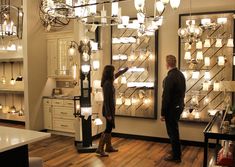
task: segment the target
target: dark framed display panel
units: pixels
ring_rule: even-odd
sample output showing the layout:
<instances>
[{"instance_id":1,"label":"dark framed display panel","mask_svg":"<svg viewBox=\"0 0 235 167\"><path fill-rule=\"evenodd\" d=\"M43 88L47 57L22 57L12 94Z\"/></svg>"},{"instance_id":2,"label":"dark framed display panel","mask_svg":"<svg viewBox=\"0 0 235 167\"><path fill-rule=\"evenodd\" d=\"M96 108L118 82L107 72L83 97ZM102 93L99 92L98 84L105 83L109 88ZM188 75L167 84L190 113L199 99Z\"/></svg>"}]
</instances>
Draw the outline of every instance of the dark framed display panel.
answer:
<instances>
[{"instance_id":1,"label":"dark framed display panel","mask_svg":"<svg viewBox=\"0 0 235 167\"><path fill-rule=\"evenodd\" d=\"M186 20L191 19L196 21L196 25L201 25L201 19L210 18L212 23L216 23L217 18L223 17L227 18L227 23L223 25L217 26L213 28L204 27L202 35L199 40L202 42L202 49L196 48L196 43L193 43L191 49L186 51L190 51L191 55L191 59L196 60L196 56L198 51L202 51L203 55L203 60L199 61L196 65L191 62L185 60L184 58L186 50L185 44L179 36L179 45L178 51L179 61L179 67L181 71L185 73L187 84L187 88L185 102L186 106L185 111L188 115L187 117L181 118L181 121L201 122L205 123L210 121L212 117L208 112L210 110L223 110L225 106L224 105L225 97L230 97L234 102L233 93L225 93L221 91L215 91L214 86L214 82L226 81L230 81L234 80L234 71L233 58L235 51L234 47L227 47L227 39L231 36L234 44L235 33L234 35L235 26L234 22L235 16L234 18L235 11L218 11L217 12L195 13L191 13L191 18L189 13L179 15L179 28L186 27ZM225 56L225 65L218 65L218 56ZM222 47L216 47L215 45L218 37L222 39ZM196 80L192 78L192 71L199 71L199 76ZM193 99L197 96L198 106L196 107L197 111L192 106ZM211 47L203 47L206 39L210 39ZM205 65L205 57L209 57L210 61L210 65ZM205 90L203 87L203 83L209 83L209 89ZM210 72L210 79L205 79L205 72ZM194 110L200 114L200 118L195 118ZM205 102L207 99L207 103Z\"/></svg>"},{"instance_id":2,"label":"dark framed display panel","mask_svg":"<svg viewBox=\"0 0 235 167\"><path fill-rule=\"evenodd\" d=\"M127 66L129 67L129 71L124 74L124 76L120 76L114 83L116 90L116 116L125 117L139 118L150 119L157 119L157 94L158 88L157 86L158 80L158 32L157 30L153 36L148 36L137 38L137 30L129 29L119 29L116 27L111 27L111 41L113 41L113 38L132 37L137 41L133 43L120 43L116 44L112 42L111 53L111 64L114 65L116 72L121 69ZM136 68L141 71L130 71L130 69L134 69ZM121 54L125 56L119 60ZM130 84L138 84L134 86ZM116 55L116 59L114 58ZM145 85L149 84L149 86Z\"/></svg>"}]
</instances>

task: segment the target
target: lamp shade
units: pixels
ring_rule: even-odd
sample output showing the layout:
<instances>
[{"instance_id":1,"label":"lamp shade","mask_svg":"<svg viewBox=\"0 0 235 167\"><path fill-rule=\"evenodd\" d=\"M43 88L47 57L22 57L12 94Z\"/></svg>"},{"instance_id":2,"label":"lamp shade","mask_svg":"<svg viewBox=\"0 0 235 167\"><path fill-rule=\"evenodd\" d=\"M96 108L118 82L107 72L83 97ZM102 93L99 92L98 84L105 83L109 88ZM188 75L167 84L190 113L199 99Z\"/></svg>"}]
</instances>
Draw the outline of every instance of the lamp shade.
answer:
<instances>
[{"instance_id":1,"label":"lamp shade","mask_svg":"<svg viewBox=\"0 0 235 167\"><path fill-rule=\"evenodd\" d=\"M211 19L209 18L203 18L205 19L201 19L201 24L204 26L209 26L211 23Z\"/></svg>"},{"instance_id":2,"label":"lamp shade","mask_svg":"<svg viewBox=\"0 0 235 167\"><path fill-rule=\"evenodd\" d=\"M143 13L137 13L137 19L140 24L143 24L145 20L145 14Z\"/></svg>"},{"instance_id":3,"label":"lamp shade","mask_svg":"<svg viewBox=\"0 0 235 167\"><path fill-rule=\"evenodd\" d=\"M137 11L143 11L145 3L145 0L134 0L135 7Z\"/></svg>"},{"instance_id":4,"label":"lamp shade","mask_svg":"<svg viewBox=\"0 0 235 167\"><path fill-rule=\"evenodd\" d=\"M200 75L200 72L198 71L193 71L192 74L192 79L198 79Z\"/></svg>"},{"instance_id":5,"label":"lamp shade","mask_svg":"<svg viewBox=\"0 0 235 167\"><path fill-rule=\"evenodd\" d=\"M196 44L196 49L202 49L202 41L198 41Z\"/></svg>"},{"instance_id":6,"label":"lamp shade","mask_svg":"<svg viewBox=\"0 0 235 167\"><path fill-rule=\"evenodd\" d=\"M173 9L177 9L178 8L180 4L180 0L170 0L170 4Z\"/></svg>"},{"instance_id":7,"label":"lamp shade","mask_svg":"<svg viewBox=\"0 0 235 167\"><path fill-rule=\"evenodd\" d=\"M201 51L197 51L196 58L196 60L203 60L203 52Z\"/></svg>"},{"instance_id":8,"label":"lamp shade","mask_svg":"<svg viewBox=\"0 0 235 167\"><path fill-rule=\"evenodd\" d=\"M98 70L100 68L100 64L99 60L93 60L93 68L94 70Z\"/></svg>"},{"instance_id":9,"label":"lamp shade","mask_svg":"<svg viewBox=\"0 0 235 167\"><path fill-rule=\"evenodd\" d=\"M101 80L94 80L93 83L93 88L96 89L101 89Z\"/></svg>"},{"instance_id":10,"label":"lamp shade","mask_svg":"<svg viewBox=\"0 0 235 167\"><path fill-rule=\"evenodd\" d=\"M125 27L126 26L129 24L129 16L123 16L121 17L122 21L122 23Z\"/></svg>"},{"instance_id":11,"label":"lamp shade","mask_svg":"<svg viewBox=\"0 0 235 167\"><path fill-rule=\"evenodd\" d=\"M217 23L223 25L221 24L226 24L227 22L227 18L220 17L222 18L217 18Z\"/></svg>"},{"instance_id":12,"label":"lamp shade","mask_svg":"<svg viewBox=\"0 0 235 167\"><path fill-rule=\"evenodd\" d=\"M206 71L204 75L204 79L206 80L210 80L211 76L210 77L210 72L208 71Z\"/></svg>"},{"instance_id":13,"label":"lamp shade","mask_svg":"<svg viewBox=\"0 0 235 167\"><path fill-rule=\"evenodd\" d=\"M118 2L113 2L112 5L112 16L118 16L119 5Z\"/></svg>"},{"instance_id":14,"label":"lamp shade","mask_svg":"<svg viewBox=\"0 0 235 167\"><path fill-rule=\"evenodd\" d=\"M207 48L211 47L210 39L205 39L204 46L205 47Z\"/></svg>"},{"instance_id":15,"label":"lamp shade","mask_svg":"<svg viewBox=\"0 0 235 167\"><path fill-rule=\"evenodd\" d=\"M204 60L204 65L206 66L210 66L210 57L205 57Z\"/></svg>"},{"instance_id":16,"label":"lamp shade","mask_svg":"<svg viewBox=\"0 0 235 167\"><path fill-rule=\"evenodd\" d=\"M215 47L222 47L222 39L218 38L217 37Z\"/></svg>"},{"instance_id":17,"label":"lamp shade","mask_svg":"<svg viewBox=\"0 0 235 167\"><path fill-rule=\"evenodd\" d=\"M81 107L81 115L85 117L86 120L89 116L93 115L92 114L92 107Z\"/></svg>"},{"instance_id":18,"label":"lamp shade","mask_svg":"<svg viewBox=\"0 0 235 167\"><path fill-rule=\"evenodd\" d=\"M130 106L131 104L131 99L130 98L126 98L125 101L125 103L123 103L127 106Z\"/></svg>"},{"instance_id":19,"label":"lamp shade","mask_svg":"<svg viewBox=\"0 0 235 167\"><path fill-rule=\"evenodd\" d=\"M157 1L156 4L156 8L159 14L160 14L164 11L165 7L163 2L161 1Z\"/></svg>"},{"instance_id":20,"label":"lamp shade","mask_svg":"<svg viewBox=\"0 0 235 167\"><path fill-rule=\"evenodd\" d=\"M98 126L98 125L102 125L103 123L101 119L100 118L96 118L94 121L94 124Z\"/></svg>"},{"instance_id":21,"label":"lamp shade","mask_svg":"<svg viewBox=\"0 0 235 167\"><path fill-rule=\"evenodd\" d=\"M187 60L191 60L191 52L190 51L186 51L185 54L184 59Z\"/></svg>"},{"instance_id":22,"label":"lamp shade","mask_svg":"<svg viewBox=\"0 0 235 167\"><path fill-rule=\"evenodd\" d=\"M220 66L224 66L225 64L225 57L223 56L218 56L218 65Z\"/></svg>"},{"instance_id":23,"label":"lamp shade","mask_svg":"<svg viewBox=\"0 0 235 167\"><path fill-rule=\"evenodd\" d=\"M234 47L233 38L229 38L227 42L227 47Z\"/></svg>"},{"instance_id":24,"label":"lamp shade","mask_svg":"<svg viewBox=\"0 0 235 167\"><path fill-rule=\"evenodd\" d=\"M210 86L210 83L208 82L204 82L203 85L203 91L208 91Z\"/></svg>"},{"instance_id":25,"label":"lamp shade","mask_svg":"<svg viewBox=\"0 0 235 167\"><path fill-rule=\"evenodd\" d=\"M122 97L120 97L116 99L116 105L122 105L123 101L122 102Z\"/></svg>"},{"instance_id":26,"label":"lamp shade","mask_svg":"<svg viewBox=\"0 0 235 167\"><path fill-rule=\"evenodd\" d=\"M213 86L213 90L216 91L220 91L220 83L218 82L214 82Z\"/></svg>"},{"instance_id":27,"label":"lamp shade","mask_svg":"<svg viewBox=\"0 0 235 167\"><path fill-rule=\"evenodd\" d=\"M85 74L89 73L90 69L90 65L85 64L87 65L82 65L81 68L83 73Z\"/></svg>"}]
</instances>

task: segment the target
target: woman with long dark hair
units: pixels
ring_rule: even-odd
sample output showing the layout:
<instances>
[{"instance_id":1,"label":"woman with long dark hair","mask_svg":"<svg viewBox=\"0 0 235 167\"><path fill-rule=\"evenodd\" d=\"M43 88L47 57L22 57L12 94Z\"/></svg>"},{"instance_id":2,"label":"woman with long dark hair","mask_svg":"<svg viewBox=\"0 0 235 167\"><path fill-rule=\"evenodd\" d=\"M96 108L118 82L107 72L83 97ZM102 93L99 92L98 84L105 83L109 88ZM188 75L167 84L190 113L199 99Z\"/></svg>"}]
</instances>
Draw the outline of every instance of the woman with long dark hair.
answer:
<instances>
[{"instance_id":1,"label":"woman with long dark hair","mask_svg":"<svg viewBox=\"0 0 235 167\"><path fill-rule=\"evenodd\" d=\"M115 89L113 83L116 78L125 73L128 69L128 67L124 69L119 71L118 73L114 74L115 69L114 66L110 65L106 65L104 68L101 81L101 86L103 91L103 95L104 99L103 104L102 113L106 120L106 127L105 131L101 134L101 138L100 139L98 148L96 152L97 153L101 156L107 156L109 155L105 152L117 152L118 150L113 147L111 141L111 133L113 128L115 128ZM105 143L106 145L105 151L104 152L104 147Z\"/></svg>"}]
</instances>

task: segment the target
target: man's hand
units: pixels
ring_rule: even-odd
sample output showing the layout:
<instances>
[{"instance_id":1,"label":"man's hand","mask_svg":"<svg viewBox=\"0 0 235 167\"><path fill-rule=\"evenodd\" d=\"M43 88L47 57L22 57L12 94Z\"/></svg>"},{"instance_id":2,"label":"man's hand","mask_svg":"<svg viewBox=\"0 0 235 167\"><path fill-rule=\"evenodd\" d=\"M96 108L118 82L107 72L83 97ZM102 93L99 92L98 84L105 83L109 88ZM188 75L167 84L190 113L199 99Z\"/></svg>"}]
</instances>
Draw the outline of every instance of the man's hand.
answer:
<instances>
[{"instance_id":1,"label":"man's hand","mask_svg":"<svg viewBox=\"0 0 235 167\"><path fill-rule=\"evenodd\" d=\"M165 121L165 117L163 116L161 116L160 120L163 121Z\"/></svg>"}]
</instances>

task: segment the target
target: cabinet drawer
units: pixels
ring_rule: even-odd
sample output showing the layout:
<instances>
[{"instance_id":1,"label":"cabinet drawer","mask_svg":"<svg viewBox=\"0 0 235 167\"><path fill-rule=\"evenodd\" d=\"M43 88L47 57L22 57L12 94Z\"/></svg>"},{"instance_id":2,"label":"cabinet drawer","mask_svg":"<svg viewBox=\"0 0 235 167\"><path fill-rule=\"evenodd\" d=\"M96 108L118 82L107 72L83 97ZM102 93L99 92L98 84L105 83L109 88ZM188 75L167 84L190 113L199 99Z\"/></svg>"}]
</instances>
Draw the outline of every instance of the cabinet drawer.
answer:
<instances>
[{"instance_id":1,"label":"cabinet drawer","mask_svg":"<svg viewBox=\"0 0 235 167\"><path fill-rule=\"evenodd\" d=\"M63 106L63 100L57 99L52 99L52 105L55 106Z\"/></svg>"},{"instance_id":2,"label":"cabinet drawer","mask_svg":"<svg viewBox=\"0 0 235 167\"><path fill-rule=\"evenodd\" d=\"M44 98L43 101L43 105L51 105L51 99Z\"/></svg>"},{"instance_id":3,"label":"cabinet drawer","mask_svg":"<svg viewBox=\"0 0 235 167\"><path fill-rule=\"evenodd\" d=\"M74 132L74 120L66 120L58 119L54 119L53 122L53 129L58 131L69 132Z\"/></svg>"},{"instance_id":4,"label":"cabinet drawer","mask_svg":"<svg viewBox=\"0 0 235 167\"><path fill-rule=\"evenodd\" d=\"M72 100L64 100L64 104L63 102L64 106L72 107L73 109L74 105L74 101Z\"/></svg>"},{"instance_id":5,"label":"cabinet drawer","mask_svg":"<svg viewBox=\"0 0 235 167\"><path fill-rule=\"evenodd\" d=\"M72 114L74 114L74 110L73 108L59 107L54 107L53 110L53 116L56 118L70 119L74 119L74 115Z\"/></svg>"}]
</instances>

